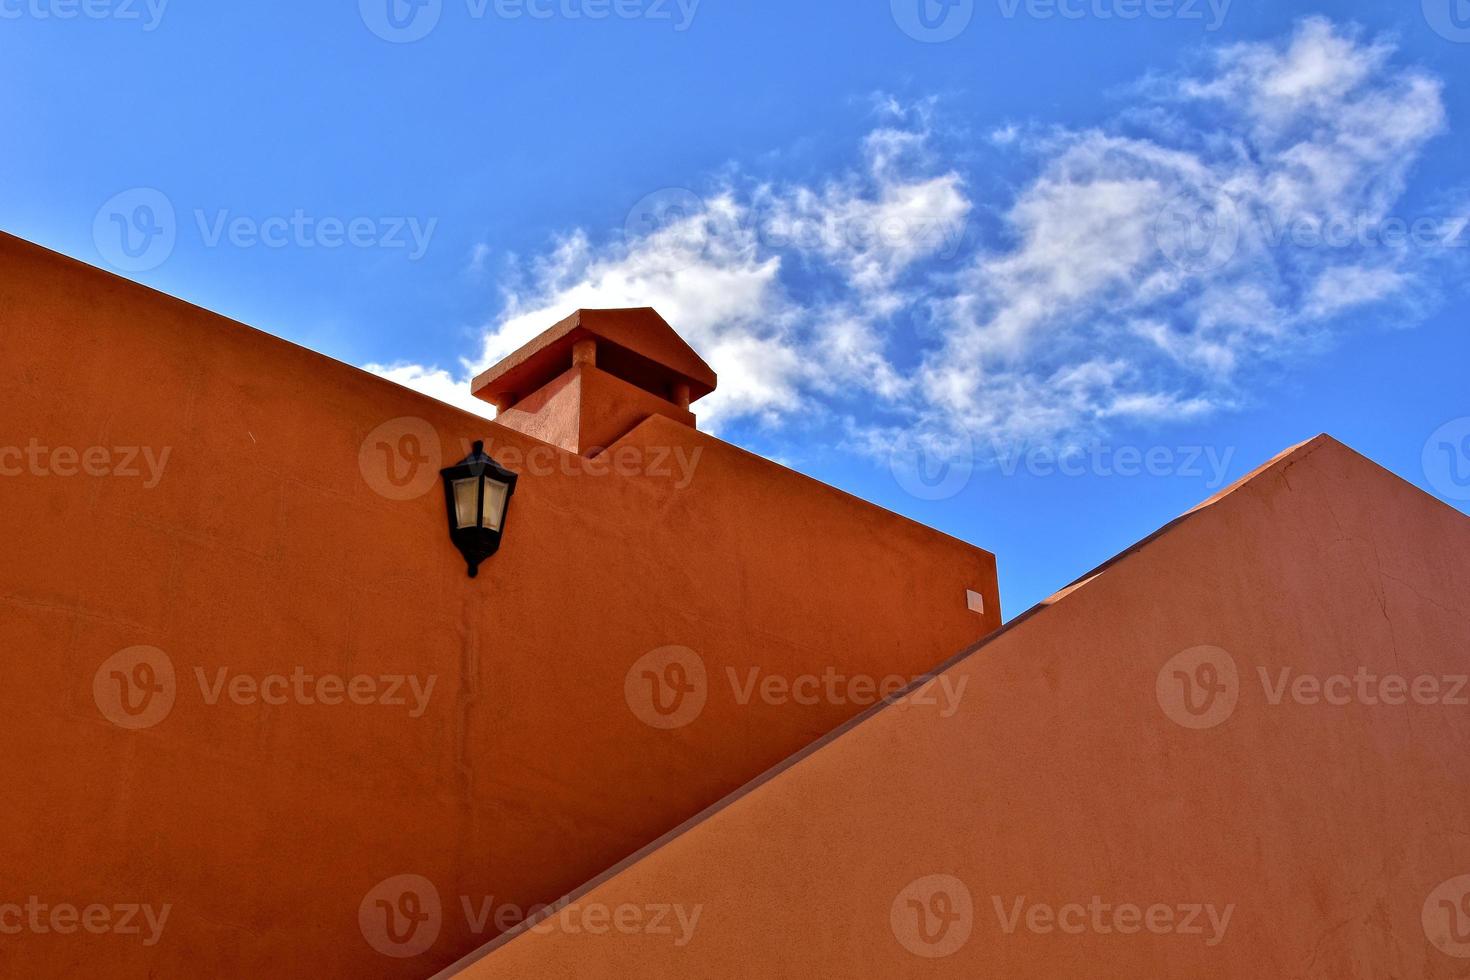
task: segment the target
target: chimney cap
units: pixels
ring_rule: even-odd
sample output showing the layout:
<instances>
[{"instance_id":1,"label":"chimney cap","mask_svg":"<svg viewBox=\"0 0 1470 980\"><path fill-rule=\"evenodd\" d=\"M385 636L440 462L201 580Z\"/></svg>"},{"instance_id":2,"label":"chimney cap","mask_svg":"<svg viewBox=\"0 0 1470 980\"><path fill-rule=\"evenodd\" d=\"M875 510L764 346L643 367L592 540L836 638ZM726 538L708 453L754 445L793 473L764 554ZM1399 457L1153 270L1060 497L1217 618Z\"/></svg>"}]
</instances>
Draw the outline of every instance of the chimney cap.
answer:
<instances>
[{"instance_id":1,"label":"chimney cap","mask_svg":"<svg viewBox=\"0 0 1470 980\"><path fill-rule=\"evenodd\" d=\"M513 401L536 390L568 370L572 362L572 347L580 340L591 338L598 342L597 363L601 368L647 388L689 384L691 402L711 393L717 385L716 373L653 308L580 309L527 343L475 378L471 386L474 396L493 403L507 398Z\"/></svg>"}]
</instances>

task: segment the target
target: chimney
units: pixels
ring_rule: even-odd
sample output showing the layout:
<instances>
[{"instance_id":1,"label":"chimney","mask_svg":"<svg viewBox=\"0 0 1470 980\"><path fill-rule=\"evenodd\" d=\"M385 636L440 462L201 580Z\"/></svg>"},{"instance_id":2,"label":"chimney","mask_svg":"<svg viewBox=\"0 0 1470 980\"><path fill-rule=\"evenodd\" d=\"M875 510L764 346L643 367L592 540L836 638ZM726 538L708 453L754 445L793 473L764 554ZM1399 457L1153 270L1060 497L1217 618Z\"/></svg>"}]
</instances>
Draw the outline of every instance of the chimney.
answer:
<instances>
[{"instance_id":1,"label":"chimney","mask_svg":"<svg viewBox=\"0 0 1470 980\"><path fill-rule=\"evenodd\" d=\"M689 405L716 389L717 377L704 360L651 308L581 310L555 325L472 381L474 395L498 407L497 423L583 456L594 456L649 417L658 414L695 428L696 422Z\"/></svg>"}]
</instances>

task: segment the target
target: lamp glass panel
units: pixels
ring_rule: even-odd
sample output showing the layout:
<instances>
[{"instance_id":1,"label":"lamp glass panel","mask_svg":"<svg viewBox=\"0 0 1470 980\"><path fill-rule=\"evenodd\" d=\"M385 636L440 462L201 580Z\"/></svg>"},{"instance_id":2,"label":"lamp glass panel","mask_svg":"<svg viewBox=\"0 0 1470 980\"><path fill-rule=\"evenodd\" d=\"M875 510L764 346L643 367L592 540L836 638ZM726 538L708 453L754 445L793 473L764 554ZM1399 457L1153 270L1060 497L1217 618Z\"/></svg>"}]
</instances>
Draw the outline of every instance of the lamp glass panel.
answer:
<instances>
[{"instance_id":1,"label":"lamp glass panel","mask_svg":"<svg viewBox=\"0 0 1470 980\"><path fill-rule=\"evenodd\" d=\"M501 531L507 500L507 494L508 488L506 484L487 478L485 480L484 527L496 531Z\"/></svg>"},{"instance_id":2,"label":"lamp glass panel","mask_svg":"<svg viewBox=\"0 0 1470 980\"><path fill-rule=\"evenodd\" d=\"M479 478L468 478L453 481L455 508L456 526L460 529L474 528L478 526Z\"/></svg>"}]
</instances>

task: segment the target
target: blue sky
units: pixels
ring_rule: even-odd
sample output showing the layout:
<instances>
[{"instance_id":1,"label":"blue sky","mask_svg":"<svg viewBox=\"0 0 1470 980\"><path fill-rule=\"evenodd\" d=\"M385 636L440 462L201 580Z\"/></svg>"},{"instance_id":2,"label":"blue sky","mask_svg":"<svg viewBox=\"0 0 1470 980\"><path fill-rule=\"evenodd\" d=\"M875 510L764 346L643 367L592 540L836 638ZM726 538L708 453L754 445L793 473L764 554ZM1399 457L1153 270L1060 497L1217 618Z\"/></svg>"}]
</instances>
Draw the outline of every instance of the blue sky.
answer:
<instances>
[{"instance_id":1,"label":"blue sky","mask_svg":"<svg viewBox=\"0 0 1470 980\"><path fill-rule=\"evenodd\" d=\"M1470 506L1470 347L1466 327L1470 2L1453 0L1312 5L1260 0L421 0L186 5L180 0L0 0L0 213L6 230L444 398L463 402L465 377L577 306L656 305L717 367L722 389L699 407L718 435L998 553L1005 613L1011 617L1288 446L1325 430L1463 510Z\"/></svg>"}]
</instances>

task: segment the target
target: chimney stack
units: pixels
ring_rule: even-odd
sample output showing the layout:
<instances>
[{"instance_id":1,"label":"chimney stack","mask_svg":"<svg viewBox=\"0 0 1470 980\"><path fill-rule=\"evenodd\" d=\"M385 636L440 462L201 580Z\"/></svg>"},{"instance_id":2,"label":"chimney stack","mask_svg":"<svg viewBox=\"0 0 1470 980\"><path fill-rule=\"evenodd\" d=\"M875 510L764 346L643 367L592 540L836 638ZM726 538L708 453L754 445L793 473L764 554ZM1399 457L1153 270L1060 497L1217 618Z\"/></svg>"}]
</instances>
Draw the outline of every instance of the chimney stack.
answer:
<instances>
[{"instance_id":1,"label":"chimney stack","mask_svg":"<svg viewBox=\"0 0 1470 980\"><path fill-rule=\"evenodd\" d=\"M718 379L707 363L652 308L578 310L473 380L472 393L498 407L497 423L583 456L594 456L652 415L661 415L695 428L697 422L689 406L715 389Z\"/></svg>"}]
</instances>

